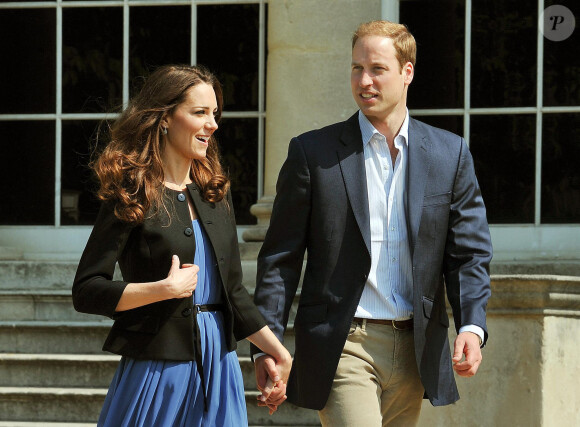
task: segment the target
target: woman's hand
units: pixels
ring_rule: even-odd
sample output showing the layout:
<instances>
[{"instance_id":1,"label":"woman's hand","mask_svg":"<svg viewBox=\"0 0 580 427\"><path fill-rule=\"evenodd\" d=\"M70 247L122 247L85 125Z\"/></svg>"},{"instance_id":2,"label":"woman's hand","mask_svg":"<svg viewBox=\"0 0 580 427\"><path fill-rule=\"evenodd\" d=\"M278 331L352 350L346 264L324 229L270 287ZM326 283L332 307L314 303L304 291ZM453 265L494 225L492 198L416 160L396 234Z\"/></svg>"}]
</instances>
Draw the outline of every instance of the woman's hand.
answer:
<instances>
[{"instance_id":1,"label":"woman's hand","mask_svg":"<svg viewBox=\"0 0 580 427\"><path fill-rule=\"evenodd\" d=\"M173 298L183 298L190 297L195 289L197 284L197 274L199 270L199 266L192 264L183 264L180 268L180 261L178 255L173 255L171 267L167 277L164 281L165 289L167 293L168 299Z\"/></svg>"}]
</instances>

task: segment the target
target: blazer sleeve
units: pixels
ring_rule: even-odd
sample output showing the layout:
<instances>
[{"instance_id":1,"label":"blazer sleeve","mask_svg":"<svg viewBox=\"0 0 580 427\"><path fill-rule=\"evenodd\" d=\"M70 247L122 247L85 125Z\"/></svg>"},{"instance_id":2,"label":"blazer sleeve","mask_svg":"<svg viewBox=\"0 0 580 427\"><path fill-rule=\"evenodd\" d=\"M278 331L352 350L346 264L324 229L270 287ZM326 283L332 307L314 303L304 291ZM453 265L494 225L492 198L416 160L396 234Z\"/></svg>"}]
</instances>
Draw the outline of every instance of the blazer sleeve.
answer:
<instances>
[{"instance_id":1,"label":"blazer sleeve","mask_svg":"<svg viewBox=\"0 0 580 427\"><path fill-rule=\"evenodd\" d=\"M239 247L235 224L235 218L231 193L228 192L227 200L229 204L230 220L233 225L233 231L231 239L231 252L228 276L228 281L226 288L228 291L228 296L232 309L234 319L233 326L233 332L236 340L241 340L258 331L266 325L264 319L253 302L251 297L242 283L242 271Z\"/></svg>"},{"instance_id":2,"label":"blazer sleeve","mask_svg":"<svg viewBox=\"0 0 580 427\"><path fill-rule=\"evenodd\" d=\"M282 343L287 324L290 310L300 279L307 240L311 207L310 173L306 155L300 139L294 137L289 145L288 156L280 171L276 187L277 193L274 203L269 228L258 257L257 282L254 300L270 327Z\"/></svg>"},{"instance_id":3,"label":"blazer sleeve","mask_svg":"<svg viewBox=\"0 0 580 427\"><path fill-rule=\"evenodd\" d=\"M114 215L113 206L109 203L102 203L97 219L79 263L72 288L72 296L74 308L80 312L102 315L112 318L116 307L128 282L112 280L117 260L123 250L131 230L131 226L122 222Z\"/></svg>"},{"instance_id":4,"label":"blazer sleeve","mask_svg":"<svg viewBox=\"0 0 580 427\"><path fill-rule=\"evenodd\" d=\"M465 141L462 139L458 166L452 194L452 199L444 261L444 274L447 287L448 299L452 308L455 323L457 331L462 326L471 324L483 328L485 337L484 344L487 339L486 314L487 302L491 294L489 268L492 255L492 246L485 208L481 193L475 174L473 160Z\"/></svg>"}]
</instances>

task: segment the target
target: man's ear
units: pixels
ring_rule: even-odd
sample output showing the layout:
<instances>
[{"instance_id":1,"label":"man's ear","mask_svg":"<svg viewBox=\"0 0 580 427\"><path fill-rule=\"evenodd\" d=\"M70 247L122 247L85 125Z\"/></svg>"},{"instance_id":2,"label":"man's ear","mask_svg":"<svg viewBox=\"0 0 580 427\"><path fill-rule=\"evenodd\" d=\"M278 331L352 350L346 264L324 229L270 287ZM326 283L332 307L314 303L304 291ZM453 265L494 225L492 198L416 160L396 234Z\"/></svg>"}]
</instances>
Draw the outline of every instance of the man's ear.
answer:
<instances>
[{"instance_id":1,"label":"man's ear","mask_svg":"<svg viewBox=\"0 0 580 427\"><path fill-rule=\"evenodd\" d=\"M414 67L412 63L411 62L407 62L403 67L402 69L402 73L404 77L404 83L409 86L413 79L414 75Z\"/></svg>"}]
</instances>

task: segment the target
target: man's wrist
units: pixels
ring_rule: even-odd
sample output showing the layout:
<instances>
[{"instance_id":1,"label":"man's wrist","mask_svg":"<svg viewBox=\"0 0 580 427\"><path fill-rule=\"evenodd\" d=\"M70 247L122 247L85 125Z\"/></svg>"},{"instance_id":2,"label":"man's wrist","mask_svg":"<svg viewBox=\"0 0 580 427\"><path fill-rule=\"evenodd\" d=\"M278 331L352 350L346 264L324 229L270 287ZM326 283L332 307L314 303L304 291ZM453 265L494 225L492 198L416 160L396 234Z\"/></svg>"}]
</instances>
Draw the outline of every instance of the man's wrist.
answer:
<instances>
[{"instance_id":1,"label":"man's wrist","mask_svg":"<svg viewBox=\"0 0 580 427\"><path fill-rule=\"evenodd\" d=\"M459 329L459 333L468 332L470 332L478 336L479 340L479 342L480 348L483 344L484 340L484 332L482 328L478 326L474 325L468 325L464 326Z\"/></svg>"}]
</instances>

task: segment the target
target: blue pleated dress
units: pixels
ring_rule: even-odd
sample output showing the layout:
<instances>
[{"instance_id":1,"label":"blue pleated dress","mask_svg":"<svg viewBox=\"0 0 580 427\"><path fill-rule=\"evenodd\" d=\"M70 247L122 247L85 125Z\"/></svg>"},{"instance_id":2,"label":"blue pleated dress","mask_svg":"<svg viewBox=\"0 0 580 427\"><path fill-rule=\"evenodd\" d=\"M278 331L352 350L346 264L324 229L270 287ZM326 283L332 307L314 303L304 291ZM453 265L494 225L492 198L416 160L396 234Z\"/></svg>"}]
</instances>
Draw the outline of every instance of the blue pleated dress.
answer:
<instances>
[{"instance_id":1,"label":"blue pleated dress","mask_svg":"<svg viewBox=\"0 0 580 427\"><path fill-rule=\"evenodd\" d=\"M195 361L139 360L123 357L112 380L97 426L115 427L134 426L155 427L202 426L247 426L247 416L242 375L236 351L228 352L224 335L224 321L222 312L199 312L197 318L201 334L203 368L205 376L208 410L204 412L204 398ZM215 257L207 237L197 221L193 220L196 245L194 263L200 267L194 298L194 304L216 304L222 302L222 291Z\"/></svg>"}]
</instances>

